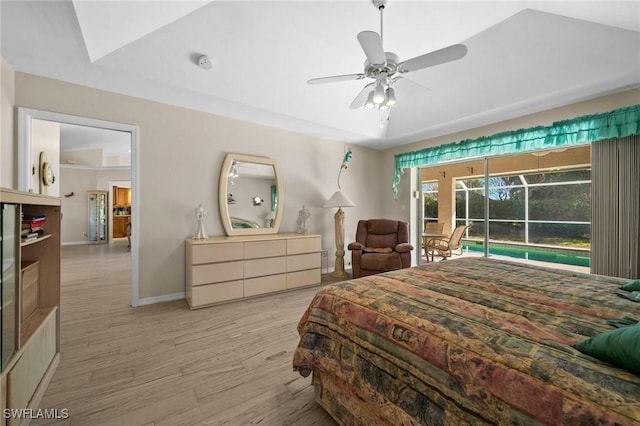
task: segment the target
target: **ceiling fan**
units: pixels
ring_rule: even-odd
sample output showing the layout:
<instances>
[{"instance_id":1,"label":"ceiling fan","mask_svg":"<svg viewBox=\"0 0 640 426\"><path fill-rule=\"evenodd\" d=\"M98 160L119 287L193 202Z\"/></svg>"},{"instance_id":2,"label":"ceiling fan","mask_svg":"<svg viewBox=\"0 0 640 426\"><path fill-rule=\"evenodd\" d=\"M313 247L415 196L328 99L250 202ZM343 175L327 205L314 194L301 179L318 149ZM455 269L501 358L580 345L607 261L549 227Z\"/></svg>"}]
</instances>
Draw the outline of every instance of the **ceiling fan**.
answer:
<instances>
[{"instance_id":1,"label":"ceiling fan","mask_svg":"<svg viewBox=\"0 0 640 426\"><path fill-rule=\"evenodd\" d=\"M380 34L373 31L363 31L358 34L357 38L367 58L364 64L364 71L359 73L316 78L308 80L308 84L320 84L351 80L359 80L370 77L374 81L366 85L351 103L350 108L356 109L362 106L371 109L385 110L397 104L395 93L393 86L397 81L403 79L402 74L442 64L463 58L467 52L467 47L462 44L456 44L400 62L398 56L391 52L385 52L383 48L383 13L387 0L371 0L373 5L380 11Z\"/></svg>"}]
</instances>

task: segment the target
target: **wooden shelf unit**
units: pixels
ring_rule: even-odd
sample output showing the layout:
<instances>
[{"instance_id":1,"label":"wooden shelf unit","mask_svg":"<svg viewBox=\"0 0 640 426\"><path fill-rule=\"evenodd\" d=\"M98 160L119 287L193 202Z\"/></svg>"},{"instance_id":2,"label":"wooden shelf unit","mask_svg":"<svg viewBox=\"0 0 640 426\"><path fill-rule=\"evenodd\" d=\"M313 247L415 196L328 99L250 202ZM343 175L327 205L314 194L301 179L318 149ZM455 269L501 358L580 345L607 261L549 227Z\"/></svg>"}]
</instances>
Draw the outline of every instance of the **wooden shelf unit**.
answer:
<instances>
[{"instance_id":1,"label":"wooden shelf unit","mask_svg":"<svg viewBox=\"0 0 640 426\"><path fill-rule=\"evenodd\" d=\"M217 237L198 240L190 239L186 240L186 297L188 305L192 309L273 292L283 291L305 286L319 285L321 281L321 236L302 234L274 234L270 235Z\"/></svg>"},{"instance_id":2,"label":"wooden shelf unit","mask_svg":"<svg viewBox=\"0 0 640 426\"><path fill-rule=\"evenodd\" d=\"M14 326L16 335L16 350L3 368L0 378L0 409L37 409L41 398L51 379L60 359L60 227L61 215L59 198L5 189L0 189L0 199L3 204L13 204L19 207L14 239L19 242L15 261L19 267L19 272L16 282L16 322ZM35 240L24 243L20 241L20 217L46 215L44 234ZM0 426L10 425L29 424L29 419L5 418L0 415Z\"/></svg>"}]
</instances>

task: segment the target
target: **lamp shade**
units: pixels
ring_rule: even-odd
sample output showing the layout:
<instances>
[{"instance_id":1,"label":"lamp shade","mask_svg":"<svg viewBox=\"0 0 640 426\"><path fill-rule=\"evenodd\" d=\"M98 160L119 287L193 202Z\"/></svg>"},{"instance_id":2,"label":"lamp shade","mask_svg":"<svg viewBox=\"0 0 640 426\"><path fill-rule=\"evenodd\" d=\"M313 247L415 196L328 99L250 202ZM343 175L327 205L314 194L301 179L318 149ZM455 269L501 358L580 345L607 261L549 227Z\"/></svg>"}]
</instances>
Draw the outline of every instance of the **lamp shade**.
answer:
<instances>
[{"instance_id":1,"label":"lamp shade","mask_svg":"<svg viewBox=\"0 0 640 426\"><path fill-rule=\"evenodd\" d=\"M374 93L373 89L372 91L370 91L364 106L369 109L374 109L376 105L375 104L373 100Z\"/></svg>"},{"instance_id":2,"label":"lamp shade","mask_svg":"<svg viewBox=\"0 0 640 426\"><path fill-rule=\"evenodd\" d=\"M334 193L324 205L325 208L340 207L354 207L355 203L351 200L339 190Z\"/></svg>"},{"instance_id":3,"label":"lamp shade","mask_svg":"<svg viewBox=\"0 0 640 426\"><path fill-rule=\"evenodd\" d=\"M377 83L373 93L374 93L373 97L372 99L375 104L380 104L384 102L385 96L384 88L381 83Z\"/></svg>"},{"instance_id":4,"label":"lamp shade","mask_svg":"<svg viewBox=\"0 0 640 426\"><path fill-rule=\"evenodd\" d=\"M397 100L395 96L395 90L391 87L389 87L386 92L387 96L386 101L386 105L389 107L393 106L397 104Z\"/></svg>"}]
</instances>

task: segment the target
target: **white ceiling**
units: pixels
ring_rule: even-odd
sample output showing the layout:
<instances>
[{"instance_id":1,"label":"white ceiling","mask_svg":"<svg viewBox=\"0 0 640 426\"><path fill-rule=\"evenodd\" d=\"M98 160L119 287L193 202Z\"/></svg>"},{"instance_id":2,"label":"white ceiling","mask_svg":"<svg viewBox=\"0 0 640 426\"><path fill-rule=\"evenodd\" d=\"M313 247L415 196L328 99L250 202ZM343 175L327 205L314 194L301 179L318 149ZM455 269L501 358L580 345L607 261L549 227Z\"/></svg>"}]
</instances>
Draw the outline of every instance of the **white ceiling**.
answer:
<instances>
[{"instance_id":1,"label":"white ceiling","mask_svg":"<svg viewBox=\"0 0 640 426\"><path fill-rule=\"evenodd\" d=\"M640 1L564 1L389 1L384 13L384 47L404 60L459 42L470 50L464 59L404 75L416 84L396 85L398 104L392 111L389 121L382 123L380 111L348 108L368 80L350 81L321 85L307 85L309 78L362 72L365 56L355 36L362 30L379 31L379 14L369 1L215 1L211 2L165 1L6 1L1 2L2 26L2 55L16 71L31 73L331 139L380 149L465 129L640 86ZM214 67L207 71L196 66L198 55L210 55Z\"/></svg>"},{"instance_id":2,"label":"white ceiling","mask_svg":"<svg viewBox=\"0 0 640 426\"><path fill-rule=\"evenodd\" d=\"M127 132L62 123L60 126L60 152L101 149L104 156L129 156L131 151L131 135Z\"/></svg>"}]
</instances>

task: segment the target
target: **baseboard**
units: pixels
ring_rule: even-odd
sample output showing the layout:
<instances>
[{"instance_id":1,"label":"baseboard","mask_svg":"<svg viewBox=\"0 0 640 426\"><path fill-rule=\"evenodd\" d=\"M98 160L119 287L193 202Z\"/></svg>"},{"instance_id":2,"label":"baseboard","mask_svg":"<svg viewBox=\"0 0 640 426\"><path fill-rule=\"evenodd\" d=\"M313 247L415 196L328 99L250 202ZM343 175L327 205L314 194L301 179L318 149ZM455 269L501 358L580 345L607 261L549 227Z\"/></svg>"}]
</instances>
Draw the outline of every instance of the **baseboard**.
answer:
<instances>
[{"instance_id":1,"label":"baseboard","mask_svg":"<svg viewBox=\"0 0 640 426\"><path fill-rule=\"evenodd\" d=\"M90 240L81 241L61 242L61 246L86 245L92 245L105 244L109 243L109 244L120 241L126 241L126 238L118 238L108 241L88 241Z\"/></svg>"},{"instance_id":2,"label":"baseboard","mask_svg":"<svg viewBox=\"0 0 640 426\"><path fill-rule=\"evenodd\" d=\"M152 304L165 302L179 300L187 298L186 297L185 292L183 292L172 294L139 299L137 307L138 306L148 305Z\"/></svg>"},{"instance_id":3,"label":"baseboard","mask_svg":"<svg viewBox=\"0 0 640 426\"><path fill-rule=\"evenodd\" d=\"M80 245L85 245L90 243L87 241L77 241L75 242L61 242L61 246L65 246Z\"/></svg>"}]
</instances>

